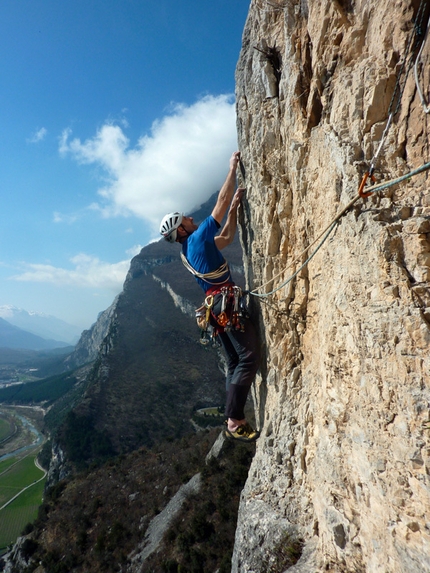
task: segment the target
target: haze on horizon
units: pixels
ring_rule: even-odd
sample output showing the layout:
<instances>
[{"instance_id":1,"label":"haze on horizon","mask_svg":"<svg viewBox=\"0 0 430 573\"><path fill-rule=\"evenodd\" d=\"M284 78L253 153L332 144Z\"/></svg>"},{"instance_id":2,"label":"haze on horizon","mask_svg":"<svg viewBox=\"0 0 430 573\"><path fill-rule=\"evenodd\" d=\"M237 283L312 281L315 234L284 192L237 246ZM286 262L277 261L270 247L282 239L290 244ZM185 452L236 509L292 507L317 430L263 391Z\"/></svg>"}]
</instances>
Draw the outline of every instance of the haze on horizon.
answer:
<instances>
[{"instance_id":1,"label":"haze on horizon","mask_svg":"<svg viewBox=\"0 0 430 573\"><path fill-rule=\"evenodd\" d=\"M52 0L36 5L29 0L5 0L0 9L1 45L6 58L2 91L4 99L1 141L4 168L0 176L4 199L0 257L1 305L13 305L28 311L44 312L83 329L94 323L99 313L107 308L121 290L132 257L146 244L158 237L158 222L165 213L172 210L192 211L220 187L227 171L229 157L236 148L234 74L249 2L239 0L232 11L231 3L221 0L217 3L192 1L179 5L171 0L141 3L136 0L106 4L99 0L87 4L82 0L62 6Z\"/></svg>"}]
</instances>

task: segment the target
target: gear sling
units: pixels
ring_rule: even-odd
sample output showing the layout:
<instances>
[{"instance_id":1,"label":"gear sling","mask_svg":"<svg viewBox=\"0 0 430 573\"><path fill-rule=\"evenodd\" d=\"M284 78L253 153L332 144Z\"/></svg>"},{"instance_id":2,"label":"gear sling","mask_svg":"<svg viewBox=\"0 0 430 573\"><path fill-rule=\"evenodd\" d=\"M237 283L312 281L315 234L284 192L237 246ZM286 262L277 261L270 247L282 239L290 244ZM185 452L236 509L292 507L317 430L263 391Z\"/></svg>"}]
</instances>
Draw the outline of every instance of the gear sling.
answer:
<instances>
[{"instance_id":1,"label":"gear sling","mask_svg":"<svg viewBox=\"0 0 430 573\"><path fill-rule=\"evenodd\" d=\"M246 311L243 299L241 287L229 283L219 285L210 281L223 277L228 269L228 264L225 260L220 267L214 271L207 273L200 273L193 268L183 253L181 253L181 259L186 269L193 275L206 281L214 285L208 292L204 302L196 311L196 320L201 332L200 342L205 345L211 342L215 346L220 346L216 338L219 333L234 330L244 331L244 319L246 315ZM222 296L220 311L216 313L214 311L215 296Z\"/></svg>"}]
</instances>

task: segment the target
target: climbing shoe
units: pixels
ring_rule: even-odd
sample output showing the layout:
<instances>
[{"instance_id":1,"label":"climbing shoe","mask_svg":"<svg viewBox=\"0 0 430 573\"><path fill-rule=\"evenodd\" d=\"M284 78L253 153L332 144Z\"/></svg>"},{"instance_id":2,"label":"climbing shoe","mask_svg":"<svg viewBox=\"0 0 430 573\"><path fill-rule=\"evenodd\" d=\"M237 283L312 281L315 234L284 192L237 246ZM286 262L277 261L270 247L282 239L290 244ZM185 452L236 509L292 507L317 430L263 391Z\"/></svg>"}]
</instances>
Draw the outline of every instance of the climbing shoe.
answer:
<instances>
[{"instance_id":1,"label":"climbing shoe","mask_svg":"<svg viewBox=\"0 0 430 573\"><path fill-rule=\"evenodd\" d=\"M239 426L235 431L231 431L227 428L225 431L225 436L229 439L244 442L253 442L257 440L261 432L253 429L247 422L246 424Z\"/></svg>"}]
</instances>

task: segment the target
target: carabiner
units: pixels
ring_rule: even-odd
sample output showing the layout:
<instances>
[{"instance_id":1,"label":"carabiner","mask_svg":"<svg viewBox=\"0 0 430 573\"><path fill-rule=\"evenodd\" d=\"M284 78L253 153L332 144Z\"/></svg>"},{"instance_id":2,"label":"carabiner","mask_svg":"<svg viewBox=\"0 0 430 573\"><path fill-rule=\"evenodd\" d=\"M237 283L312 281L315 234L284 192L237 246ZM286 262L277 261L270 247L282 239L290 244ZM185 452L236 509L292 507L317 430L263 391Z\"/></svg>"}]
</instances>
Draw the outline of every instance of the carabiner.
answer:
<instances>
[{"instance_id":1,"label":"carabiner","mask_svg":"<svg viewBox=\"0 0 430 573\"><path fill-rule=\"evenodd\" d=\"M369 171L365 173L363 177L359 188L358 193L360 197L365 198L369 197L372 193L373 192L364 192L363 190L366 184L368 177L370 176L373 183L377 182L372 172L369 169Z\"/></svg>"},{"instance_id":2,"label":"carabiner","mask_svg":"<svg viewBox=\"0 0 430 573\"><path fill-rule=\"evenodd\" d=\"M208 295L205 299L206 314L205 317L207 323L209 324L210 320L211 312L212 306L213 308L214 299L213 295Z\"/></svg>"}]
</instances>

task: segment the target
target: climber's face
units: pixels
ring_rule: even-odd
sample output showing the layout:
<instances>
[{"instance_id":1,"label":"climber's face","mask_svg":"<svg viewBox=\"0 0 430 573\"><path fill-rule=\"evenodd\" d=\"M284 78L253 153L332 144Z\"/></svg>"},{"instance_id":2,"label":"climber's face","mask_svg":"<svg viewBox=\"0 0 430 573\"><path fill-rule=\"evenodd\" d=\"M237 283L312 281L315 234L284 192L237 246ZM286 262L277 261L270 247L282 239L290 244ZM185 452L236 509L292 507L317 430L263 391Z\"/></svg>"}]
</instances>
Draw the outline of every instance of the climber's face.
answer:
<instances>
[{"instance_id":1,"label":"climber's face","mask_svg":"<svg viewBox=\"0 0 430 573\"><path fill-rule=\"evenodd\" d=\"M196 230L197 230L198 226L194 222L193 218L191 217L184 216L182 220L182 222L180 226L182 226L188 234L190 234Z\"/></svg>"},{"instance_id":2,"label":"climber's face","mask_svg":"<svg viewBox=\"0 0 430 573\"><path fill-rule=\"evenodd\" d=\"M194 222L192 217L183 216L181 224L177 230L177 241L180 242L185 239L195 231L199 227Z\"/></svg>"}]
</instances>

